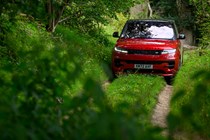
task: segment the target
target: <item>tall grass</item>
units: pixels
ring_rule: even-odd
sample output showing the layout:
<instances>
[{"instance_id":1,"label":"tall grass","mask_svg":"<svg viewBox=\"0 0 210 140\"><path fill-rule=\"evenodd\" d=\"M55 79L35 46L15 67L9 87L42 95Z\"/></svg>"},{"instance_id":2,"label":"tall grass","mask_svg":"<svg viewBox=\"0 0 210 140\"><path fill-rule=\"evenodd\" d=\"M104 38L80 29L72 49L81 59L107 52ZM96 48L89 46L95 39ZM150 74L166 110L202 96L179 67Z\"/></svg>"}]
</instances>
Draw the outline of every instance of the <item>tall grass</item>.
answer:
<instances>
[{"instance_id":1,"label":"tall grass","mask_svg":"<svg viewBox=\"0 0 210 140\"><path fill-rule=\"evenodd\" d=\"M106 95L107 95L109 102L113 107L114 108L120 109L120 105L127 104L132 105L139 104L140 106L139 110L140 109L144 110L144 108L146 112L151 115L151 113L157 102L158 95L162 88L164 87L165 83L162 77L157 76L141 75L130 75L126 76L121 76L112 82L112 84L108 87ZM146 118L149 119L149 118L150 117Z\"/></svg>"},{"instance_id":2,"label":"tall grass","mask_svg":"<svg viewBox=\"0 0 210 140\"><path fill-rule=\"evenodd\" d=\"M210 50L205 50L200 57L199 51L191 51L187 53L188 58L184 65L180 70L175 80L174 87L174 96L172 100L171 107L171 112L169 116L169 120L170 128L173 132L177 129L185 134L184 138L185 136L188 140L194 136L193 134L202 136L205 139L210 139L210 134L209 136L210 128L209 130L210 122L210 106L209 102L210 92Z\"/></svg>"}]
</instances>

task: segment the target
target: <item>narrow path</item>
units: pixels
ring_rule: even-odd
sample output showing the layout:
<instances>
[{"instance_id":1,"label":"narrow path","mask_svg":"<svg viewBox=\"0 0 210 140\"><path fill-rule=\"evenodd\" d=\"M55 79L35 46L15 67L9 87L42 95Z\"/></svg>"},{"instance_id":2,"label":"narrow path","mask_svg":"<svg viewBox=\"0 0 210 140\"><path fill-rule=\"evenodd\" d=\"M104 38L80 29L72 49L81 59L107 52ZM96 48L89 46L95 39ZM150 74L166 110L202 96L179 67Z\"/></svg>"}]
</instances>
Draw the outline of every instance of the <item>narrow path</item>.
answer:
<instances>
[{"instance_id":1,"label":"narrow path","mask_svg":"<svg viewBox=\"0 0 210 140\"><path fill-rule=\"evenodd\" d=\"M152 123L156 126L158 126L162 128L167 128L166 118L170 110L169 109L170 105L170 101L172 93L173 87L169 85L166 85L162 92L160 93L158 98L158 102L154 110L154 112L152 116ZM165 134L167 134L167 132L162 132Z\"/></svg>"},{"instance_id":2,"label":"narrow path","mask_svg":"<svg viewBox=\"0 0 210 140\"><path fill-rule=\"evenodd\" d=\"M154 109L153 115L152 116L152 120L151 120L154 125L157 126L158 126L162 128L167 128L167 123L166 118L170 110L170 101L173 89L173 86L170 85L166 85L162 91L160 93L158 97L158 102L155 108ZM104 88L102 89L106 89L107 87L110 83L111 82L105 82L102 87ZM167 135L167 131L165 131L164 130L163 135Z\"/></svg>"}]
</instances>

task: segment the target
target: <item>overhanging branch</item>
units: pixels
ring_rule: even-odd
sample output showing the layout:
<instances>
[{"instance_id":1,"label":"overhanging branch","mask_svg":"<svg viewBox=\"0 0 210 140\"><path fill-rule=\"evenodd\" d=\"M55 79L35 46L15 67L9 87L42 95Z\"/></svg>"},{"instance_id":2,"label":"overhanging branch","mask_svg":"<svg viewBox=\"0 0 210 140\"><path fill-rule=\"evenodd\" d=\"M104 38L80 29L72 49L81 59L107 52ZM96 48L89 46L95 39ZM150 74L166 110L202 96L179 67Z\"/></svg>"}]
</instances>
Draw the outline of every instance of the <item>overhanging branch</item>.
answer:
<instances>
[{"instance_id":1,"label":"overhanging branch","mask_svg":"<svg viewBox=\"0 0 210 140\"><path fill-rule=\"evenodd\" d=\"M58 23L60 23L64 21L69 19L71 16L67 16L69 17L66 17L58 21Z\"/></svg>"},{"instance_id":2,"label":"overhanging branch","mask_svg":"<svg viewBox=\"0 0 210 140\"><path fill-rule=\"evenodd\" d=\"M153 11L150 4L149 0L148 0L147 4L149 12L148 10L148 16L150 19L153 15Z\"/></svg>"}]
</instances>

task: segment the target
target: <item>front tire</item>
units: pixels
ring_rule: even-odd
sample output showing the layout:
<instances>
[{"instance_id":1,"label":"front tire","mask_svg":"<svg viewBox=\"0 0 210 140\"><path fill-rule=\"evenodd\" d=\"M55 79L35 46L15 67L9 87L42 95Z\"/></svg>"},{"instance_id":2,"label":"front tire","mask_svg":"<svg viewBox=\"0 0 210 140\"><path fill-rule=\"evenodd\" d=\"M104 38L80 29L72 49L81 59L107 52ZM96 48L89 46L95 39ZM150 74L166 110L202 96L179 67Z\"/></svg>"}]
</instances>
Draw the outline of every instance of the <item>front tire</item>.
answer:
<instances>
[{"instance_id":1,"label":"front tire","mask_svg":"<svg viewBox=\"0 0 210 140\"><path fill-rule=\"evenodd\" d=\"M174 76L165 76L164 78L166 82L168 85L172 85L174 80Z\"/></svg>"}]
</instances>

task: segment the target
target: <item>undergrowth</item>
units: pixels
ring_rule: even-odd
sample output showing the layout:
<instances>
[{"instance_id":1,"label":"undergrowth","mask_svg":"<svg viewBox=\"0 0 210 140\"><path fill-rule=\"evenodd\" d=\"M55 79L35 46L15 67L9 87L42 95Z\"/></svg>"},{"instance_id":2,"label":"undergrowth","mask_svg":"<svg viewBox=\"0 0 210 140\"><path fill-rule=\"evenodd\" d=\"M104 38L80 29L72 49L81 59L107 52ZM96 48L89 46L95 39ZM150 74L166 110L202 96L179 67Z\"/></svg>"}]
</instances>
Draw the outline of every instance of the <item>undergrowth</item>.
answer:
<instances>
[{"instance_id":1,"label":"undergrowth","mask_svg":"<svg viewBox=\"0 0 210 140\"><path fill-rule=\"evenodd\" d=\"M188 58L184 65L180 70L175 80L174 87L174 96L171 103L171 112L169 116L169 121L171 132L172 133L176 132L173 130L178 130L184 134L187 139L191 139L194 135L198 135L206 139L210 139L210 134L209 136L210 128L209 130L210 122L210 106L209 102L210 96L210 50L203 50L201 55L199 50L196 51L191 51L187 53Z\"/></svg>"},{"instance_id":2,"label":"undergrowth","mask_svg":"<svg viewBox=\"0 0 210 140\"><path fill-rule=\"evenodd\" d=\"M144 110L150 110L150 105L154 106L155 101L151 98L156 98L157 90L150 92L149 88L157 86L160 79L153 81L151 85L146 86L145 80L149 83L153 78L148 77L136 78L137 83L130 81L133 86L128 89L134 89L134 94L139 93L138 99L135 99L136 104L131 100L123 100L119 102L126 105L126 107L113 108L113 104L117 105L118 101L111 98L111 94L116 92L113 91L105 93L101 86L103 82L108 80L110 71L108 66L111 50L108 45L106 47L97 43L97 39L95 39L80 35L77 31L70 30L59 26L54 34L50 34L46 32L44 28L33 22L25 22L19 21L10 27L10 31L4 33L4 41L1 45L0 50L1 54L0 73L0 96L0 139L15 139L19 140L30 139L36 140L41 139L72 139L79 140L83 139L87 140L100 139L130 139L134 140L145 139L155 140L162 139L160 135L160 129L151 126L140 119L145 118L145 114ZM126 80L120 78L123 84ZM113 86L118 83L113 82ZM146 97L147 100L141 99ZM131 80L135 78L131 76ZM144 89L140 90L141 86Z\"/></svg>"}]
</instances>

